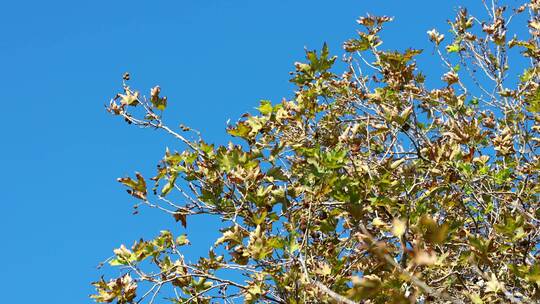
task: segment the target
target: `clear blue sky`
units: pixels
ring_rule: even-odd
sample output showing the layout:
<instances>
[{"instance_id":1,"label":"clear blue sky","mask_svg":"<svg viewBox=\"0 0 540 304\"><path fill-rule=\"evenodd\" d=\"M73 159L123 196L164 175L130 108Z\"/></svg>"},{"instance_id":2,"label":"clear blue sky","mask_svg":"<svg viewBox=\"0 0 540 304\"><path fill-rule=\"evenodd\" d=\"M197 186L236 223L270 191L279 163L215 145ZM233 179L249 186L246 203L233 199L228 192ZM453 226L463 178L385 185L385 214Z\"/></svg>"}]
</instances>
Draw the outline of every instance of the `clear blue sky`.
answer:
<instances>
[{"instance_id":1,"label":"clear blue sky","mask_svg":"<svg viewBox=\"0 0 540 304\"><path fill-rule=\"evenodd\" d=\"M0 303L91 303L87 296L93 291L89 283L102 274L94 267L122 243L130 244L140 237L153 237L162 228L171 227L176 234L185 231L171 219L158 211L144 209L140 215L131 215L133 201L115 179L138 170L151 177L166 145L174 149L174 143L158 132L133 128L107 114L103 106L120 89L122 72L128 71L133 75L131 85L145 91L159 83L170 104L165 118L174 126L181 122L201 130L209 141L222 143L226 141L225 122L253 109L260 99L278 100L292 95L288 72L293 68L293 62L303 59L304 47L319 48L325 40L334 54L342 55L341 42L355 34L357 17L367 12L396 16L383 35L387 48L423 47L428 58L431 52L425 32L434 27L446 31L445 20L453 17L458 1L386 1L348 0L331 2L318 0L274 1L193 1L49 1L5 0L0 7L0 83L2 104L0 126L0 260ZM193 244L192 254L204 254L215 238L211 223L196 218L188 222L188 235ZM420 66L428 72L441 67L436 65Z\"/></svg>"}]
</instances>

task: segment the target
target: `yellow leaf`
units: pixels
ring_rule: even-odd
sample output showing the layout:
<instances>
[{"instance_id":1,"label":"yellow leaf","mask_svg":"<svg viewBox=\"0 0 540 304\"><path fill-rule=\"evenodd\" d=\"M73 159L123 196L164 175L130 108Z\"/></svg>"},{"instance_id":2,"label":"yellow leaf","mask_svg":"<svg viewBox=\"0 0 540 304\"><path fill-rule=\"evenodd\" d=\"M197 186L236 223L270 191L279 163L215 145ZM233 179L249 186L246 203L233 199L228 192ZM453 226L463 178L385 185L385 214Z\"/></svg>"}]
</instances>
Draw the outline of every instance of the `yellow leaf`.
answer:
<instances>
[{"instance_id":1,"label":"yellow leaf","mask_svg":"<svg viewBox=\"0 0 540 304\"><path fill-rule=\"evenodd\" d=\"M377 217L373 219L372 224L377 227L382 227L386 226L386 222L385 224L379 217Z\"/></svg>"},{"instance_id":2,"label":"yellow leaf","mask_svg":"<svg viewBox=\"0 0 540 304\"><path fill-rule=\"evenodd\" d=\"M503 285L497 279L494 274L491 274L491 276L490 280L486 283L486 287L485 291L489 293L490 292L496 293L502 289Z\"/></svg>"},{"instance_id":3,"label":"yellow leaf","mask_svg":"<svg viewBox=\"0 0 540 304\"><path fill-rule=\"evenodd\" d=\"M472 293L468 294L469 297L472 302L472 303L477 304L483 304L484 302L478 294L474 293Z\"/></svg>"},{"instance_id":4,"label":"yellow leaf","mask_svg":"<svg viewBox=\"0 0 540 304\"><path fill-rule=\"evenodd\" d=\"M395 218L393 221L392 226L392 234L397 237L401 237L405 232L406 228L406 224L403 220Z\"/></svg>"},{"instance_id":5,"label":"yellow leaf","mask_svg":"<svg viewBox=\"0 0 540 304\"><path fill-rule=\"evenodd\" d=\"M323 263L320 267L315 270L316 273L323 276L326 276L331 274L331 268L327 263Z\"/></svg>"},{"instance_id":6,"label":"yellow leaf","mask_svg":"<svg viewBox=\"0 0 540 304\"><path fill-rule=\"evenodd\" d=\"M399 159L393 162L390 166L391 169L395 169L400 166L400 165L406 161L406 159L404 158L400 158L402 159Z\"/></svg>"}]
</instances>

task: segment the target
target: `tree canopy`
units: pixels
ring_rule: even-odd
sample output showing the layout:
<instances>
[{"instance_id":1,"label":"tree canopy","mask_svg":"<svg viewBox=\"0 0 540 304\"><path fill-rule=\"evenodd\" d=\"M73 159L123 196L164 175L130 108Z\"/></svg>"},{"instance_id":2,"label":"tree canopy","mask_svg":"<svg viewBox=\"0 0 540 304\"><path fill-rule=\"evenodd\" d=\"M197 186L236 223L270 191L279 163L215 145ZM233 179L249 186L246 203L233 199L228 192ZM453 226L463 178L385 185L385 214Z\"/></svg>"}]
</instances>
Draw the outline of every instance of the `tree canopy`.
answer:
<instances>
[{"instance_id":1,"label":"tree canopy","mask_svg":"<svg viewBox=\"0 0 540 304\"><path fill-rule=\"evenodd\" d=\"M484 2L486 10L475 17L462 7L444 30L431 30L426 34L433 45L433 53L447 70L443 75L423 75L414 60L423 50L384 50L381 32L392 17L367 15L358 19L359 35L343 43L345 69L338 73L334 66L338 57L331 55L325 43L320 51L306 51L306 61L296 63L290 79L295 86L294 95L277 103L261 100L257 113L246 114L226 129L232 141L223 147L205 141L202 134L182 124L179 129L168 126L162 119L168 100L156 85L147 98L129 86L129 74L124 75L123 89L108 105L109 112L138 127L163 130L179 141L179 151L167 150L153 177L147 179L140 173L117 179L137 201L137 206L157 208L188 229L188 235L176 235L164 229L153 239L135 241L132 246L121 245L107 263L120 269L120 277L95 281L96 294L90 296L99 303L151 303L165 299L173 303L535 303L540 297L539 223L540 119L540 1L532 0L516 8ZM189 245L189 222L195 217L216 217L223 221L221 235L207 254L194 263L185 260L182 249ZM439 86L427 86L426 79L443 79ZM518 67L521 73L516 78L510 70Z\"/></svg>"}]
</instances>

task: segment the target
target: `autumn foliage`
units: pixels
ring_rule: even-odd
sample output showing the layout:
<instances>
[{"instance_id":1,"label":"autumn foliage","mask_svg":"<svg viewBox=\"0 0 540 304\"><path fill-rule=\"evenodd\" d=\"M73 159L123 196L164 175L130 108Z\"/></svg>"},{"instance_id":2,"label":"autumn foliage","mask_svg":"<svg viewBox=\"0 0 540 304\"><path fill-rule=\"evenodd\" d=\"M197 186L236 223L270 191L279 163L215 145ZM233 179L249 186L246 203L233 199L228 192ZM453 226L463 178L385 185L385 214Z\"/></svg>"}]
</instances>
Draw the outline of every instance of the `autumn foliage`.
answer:
<instances>
[{"instance_id":1,"label":"autumn foliage","mask_svg":"<svg viewBox=\"0 0 540 304\"><path fill-rule=\"evenodd\" d=\"M359 35L344 43L346 69L338 74L333 67L337 59L325 44L320 51L307 51L305 61L296 63L291 81L296 87L293 97L277 103L262 100L256 114L246 114L227 128L232 143L220 147L205 141L202 135L183 125L179 130L163 123L161 114L168 104L159 87L154 87L147 98L128 86L129 75L124 76L123 92L110 101L109 112L136 126L160 129L179 140L179 151L166 151L152 179L139 174L118 179L140 205L159 209L187 227L188 235L176 235L162 230L155 239L136 241L131 247L120 246L108 263L121 269L120 277L94 282L96 302L147 303L167 300L176 303L532 303L540 299L539 221L540 121L540 1L533 0L515 8L488 4L478 18L461 8L446 30L429 30L427 39L433 43L433 53L447 69L443 75L422 75L414 59L423 51L414 49L402 51L384 50L381 32L391 17L364 16L358 19ZM222 235L206 255L191 263L184 258L183 248L189 245L189 220L194 217L217 217L223 221ZM425 79L436 79L440 86L428 88ZM515 25L515 33L509 29L519 17L527 22ZM520 75L508 72L518 64Z\"/></svg>"}]
</instances>

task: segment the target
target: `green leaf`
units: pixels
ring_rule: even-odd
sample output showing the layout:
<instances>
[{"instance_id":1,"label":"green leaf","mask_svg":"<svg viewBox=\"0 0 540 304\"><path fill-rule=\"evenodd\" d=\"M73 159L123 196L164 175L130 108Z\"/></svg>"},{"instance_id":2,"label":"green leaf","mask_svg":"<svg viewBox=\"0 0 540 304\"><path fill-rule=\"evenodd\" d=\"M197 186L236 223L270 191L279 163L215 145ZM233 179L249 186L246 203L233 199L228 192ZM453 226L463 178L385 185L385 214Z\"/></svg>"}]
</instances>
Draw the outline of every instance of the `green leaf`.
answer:
<instances>
[{"instance_id":1,"label":"green leaf","mask_svg":"<svg viewBox=\"0 0 540 304\"><path fill-rule=\"evenodd\" d=\"M287 245L287 249L290 254L294 254L300 247L300 245L298 242L295 234L291 234L290 236L289 234L289 241Z\"/></svg>"},{"instance_id":2,"label":"green leaf","mask_svg":"<svg viewBox=\"0 0 540 304\"><path fill-rule=\"evenodd\" d=\"M532 79L535 75L535 69L533 68L528 68L530 69L526 69L520 77L520 81L522 82L526 82Z\"/></svg>"},{"instance_id":3,"label":"green leaf","mask_svg":"<svg viewBox=\"0 0 540 304\"><path fill-rule=\"evenodd\" d=\"M113 266L117 266L126 265L128 264L127 261L118 259L119 258L114 258L109 261L109 265Z\"/></svg>"},{"instance_id":4,"label":"green leaf","mask_svg":"<svg viewBox=\"0 0 540 304\"><path fill-rule=\"evenodd\" d=\"M529 105L527 106L527 110L530 112L535 113L539 113L540 111L540 88L537 88L532 95L527 98L526 100Z\"/></svg>"},{"instance_id":5,"label":"green leaf","mask_svg":"<svg viewBox=\"0 0 540 304\"><path fill-rule=\"evenodd\" d=\"M175 181L176 183L177 175L175 174L169 177L167 182L163 187L161 191L161 196L166 196L174 187Z\"/></svg>"},{"instance_id":6,"label":"green leaf","mask_svg":"<svg viewBox=\"0 0 540 304\"><path fill-rule=\"evenodd\" d=\"M271 114L273 109L271 102L267 100L262 100L261 102L260 100L260 105L257 109L262 113L260 114L266 115Z\"/></svg>"},{"instance_id":7,"label":"green leaf","mask_svg":"<svg viewBox=\"0 0 540 304\"><path fill-rule=\"evenodd\" d=\"M370 42L366 36L362 36L358 39L351 39L345 42L343 46L343 47L347 52L351 52L364 51L370 49L371 44L370 43Z\"/></svg>"},{"instance_id":8,"label":"green leaf","mask_svg":"<svg viewBox=\"0 0 540 304\"><path fill-rule=\"evenodd\" d=\"M187 235L185 234L183 234L177 237L175 242L177 246L181 246L190 244L190 242L187 238Z\"/></svg>"},{"instance_id":9,"label":"green leaf","mask_svg":"<svg viewBox=\"0 0 540 304\"><path fill-rule=\"evenodd\" d=\"M246 139L250 139L250 136L247 135L249 135L251 131L251 127L250 127L244 122L240 122L234 127L228 128L227 131L230 135L243 138Z\"/></svg>"}]
</instances>

